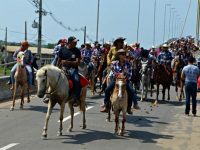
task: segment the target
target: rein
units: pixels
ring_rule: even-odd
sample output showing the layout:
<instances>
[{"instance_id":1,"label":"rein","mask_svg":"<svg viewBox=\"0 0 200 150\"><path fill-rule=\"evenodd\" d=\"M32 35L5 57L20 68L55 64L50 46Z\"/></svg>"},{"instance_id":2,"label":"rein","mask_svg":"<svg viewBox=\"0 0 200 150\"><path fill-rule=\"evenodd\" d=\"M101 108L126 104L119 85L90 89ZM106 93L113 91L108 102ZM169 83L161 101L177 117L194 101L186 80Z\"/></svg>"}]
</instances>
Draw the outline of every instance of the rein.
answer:
<instances>
[{"instance_id":1,"label":"rein","mask_svg":"<svg viewBox=\"0 0 200 150\"><path fill-rule=\"evenodd\" d=\"M60 79L62 72L60 72L59 75L56 85L53 91L49 92L50 93L46 92L44 93L47 94L51 95L57 91L57 88L56 88L58 85L58 83ZM47 87L50 87L48 86L50 85L46 86L46 90L49 89ZM46 82L47 80L47 75L45 75L46 77Z\"/></svg>"}]
</instances>

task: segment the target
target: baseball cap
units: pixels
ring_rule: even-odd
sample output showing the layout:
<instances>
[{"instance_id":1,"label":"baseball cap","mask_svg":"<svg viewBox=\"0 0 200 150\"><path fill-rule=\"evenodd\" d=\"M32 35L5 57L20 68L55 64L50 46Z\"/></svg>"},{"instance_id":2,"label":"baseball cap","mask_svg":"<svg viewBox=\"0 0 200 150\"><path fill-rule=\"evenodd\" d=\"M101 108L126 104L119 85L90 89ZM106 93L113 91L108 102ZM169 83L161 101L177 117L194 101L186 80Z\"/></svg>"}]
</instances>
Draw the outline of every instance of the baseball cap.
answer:
<instances>
[{"instance_id":1,"label":"baseball cap","mask_svg":"<svg viewBox=\"0 0 200 150\"><path fill-rule=\"evenodd\" d=\"M68 39L68 42L75 42L79 41L76 37L72 36L71 35Z\"/></svg>"}]
</instances>

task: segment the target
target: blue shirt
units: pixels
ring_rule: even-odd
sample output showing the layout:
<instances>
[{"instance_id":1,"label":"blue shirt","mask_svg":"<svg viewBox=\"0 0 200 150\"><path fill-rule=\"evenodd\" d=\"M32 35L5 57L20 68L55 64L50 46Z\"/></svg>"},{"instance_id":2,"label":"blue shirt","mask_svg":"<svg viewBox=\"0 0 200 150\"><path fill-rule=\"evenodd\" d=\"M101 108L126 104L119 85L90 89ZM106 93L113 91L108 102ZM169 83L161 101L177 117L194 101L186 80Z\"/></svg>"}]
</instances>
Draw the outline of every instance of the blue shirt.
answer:
<instances>
[{"instance_id":1,"label":"blue shirt","mask_svg":"<svg viewBox=\"0 0 200 150\"><path fill-rule=\"evenodd\" d=\"M31 51L27 49L24 51L24 56L25 56L24 60L25 64L29 65L33 63L33 59L34 59ZM13 58L16 62L17 58L18 53L22 50L19 49L18 51L17 49L13 55Z\"/></svg>"},{"instance_id":2,"label":"blue shirt","mask_svg":"<svg viewBox=\"0 0 200 150\"><path fill-rule=\"evenodd\" d=\"M190 82L197 83L197 78L199 74L199 68L197 66L189 64L190 65L185 66L182 71L182 72L185 76L185 82L188 83Z\"/></svg>"},{"instance_id":3,"label":"blue shirt","mask_svg":"<svg viewBox=\"0 0 200 150\"><path fill-rule=\"evenodd\" d=\"M132 75L132 66L131 65L127 60L123 66L122 67L117 59L117 61L113 61L112 64L112 68L113 74L114 76L119 73L123 73L122 72L126 73L126 75L129 81L131 79Z\"/></svg>"},{"instance_id":4,"label":"blue shirt","mask_svg":"<svg viewBox=\"0 0 200 150\"><path fill-rule=\"evenodd\" d=\"M167 64L171 63L172 59L173 59L172 54L171 52L167 51L163 51L159 54L158 58L158 62L161 64L166 64L167 62Z\"/></svg>"}]
</instances>

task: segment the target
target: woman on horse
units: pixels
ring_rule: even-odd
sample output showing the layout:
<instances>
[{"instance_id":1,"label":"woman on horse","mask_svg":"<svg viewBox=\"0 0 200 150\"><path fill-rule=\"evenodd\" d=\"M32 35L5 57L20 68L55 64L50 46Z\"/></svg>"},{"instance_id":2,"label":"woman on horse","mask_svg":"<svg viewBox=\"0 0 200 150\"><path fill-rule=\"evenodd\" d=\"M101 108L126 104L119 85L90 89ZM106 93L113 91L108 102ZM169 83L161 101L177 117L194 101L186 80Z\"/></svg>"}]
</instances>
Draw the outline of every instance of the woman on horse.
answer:
<instances>
[{"instance_id":1,"label":"woman on horse","mask_svg":"<svg viewBox=\"0 0 200 150\"><path fill-rule=\"evenodd\" d=\"M31 51L28 49L29 45L28 41L23 41L22 40L20 49L16 50L14 54L13 53L13 58L16 62L17 58L17 54L21 51L24 52L24 63L26 64L26 68L28 72L29 78L28 76L29 89L32 84L32 81L33 79L31 66L33 62L33 58L34 59ZM17 64L15 64L11 70L11 81L12 85L10 89L12 90L14 88L14 84L15 80L14 81L14 76L17 66Z\"/></svg>"},{"instance_id":2,"label":"woman on horse","mask_svg":"<svg viewBox=\"0 0 200 150\"><path fill-rule=\"evenodd\" d=\"M118 59L117 60L112 62L112 67L111 65L112 73L112 79L110 83L106 89L105 92L104 105L101 106L101 112L106 112L109 110L107 109L111 94L114 88L115 84L115 78L117 77L118 73L124 73L126 75L127 79L127 83L126 88L127 86L127 92L130 93L131 100L129 97L128 100L128 104L127 113L132 114L131 108L132 104L132 101L136 102L133 104L136 106L138 106L135 94L130 80L131 80L132 72L132 67L130 63L126 60L126 51L123 49L121 49L117 51L117 55Z\"/></svg>"}]
</instances>

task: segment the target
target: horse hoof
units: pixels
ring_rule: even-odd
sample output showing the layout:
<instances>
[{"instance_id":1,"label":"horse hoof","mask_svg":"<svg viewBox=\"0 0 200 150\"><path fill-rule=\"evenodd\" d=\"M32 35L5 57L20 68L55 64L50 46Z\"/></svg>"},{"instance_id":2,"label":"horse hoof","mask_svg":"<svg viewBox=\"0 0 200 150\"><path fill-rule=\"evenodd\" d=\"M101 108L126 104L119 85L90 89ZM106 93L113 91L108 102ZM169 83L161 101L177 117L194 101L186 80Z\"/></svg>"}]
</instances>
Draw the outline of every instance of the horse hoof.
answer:
<instances>
[{"instance_id":1,"label":"horse hoof","mask_svg":"<svg viewBox=\"0 0 200 150\"><path fill-rule=\"evenodd\" d=\"M20 108L21 111L23 109L23 105L21 105Z\"/></svg>"},{"instance_id":2,"label":"horse hoof","mask_svg":"<svg viewBox=\"0 0 200 150\"><path fill-rule=\"evenodd\" d=\"M30 103L30 99L26 101L28 102L26 103Z\"/></svg>"},{"instance_id":3,"label":"horse hoof","mask_svg":"<svg viewBox=\"0 0 200 150\"><path fill-rule=\"evenodd\" d=\"M66 131L68 132L72 132L72 128L70 128Z\"/></svg>"},{"instance_id":4,"label":"horse hoof","mask_svg":"<svg viewBox=\"0 0 200 150\"><path fill-rule=\"evenodd\" d=\"M10 111L14 111L14 107L12 106L10 109Z\"/></svg>"},{"instance_id":5,"label":"horse hoof","mask_svg":"<svg viewBox=\"0 0 200 150\"><path fill-rule=\"evenodd\" d=\"M45 140L47 138L47 134L43 135L42 135L41 139Z\"/></svg>"},{"instance_id":6,"label":"horse hoof","mask_svg":"<svg viewBox=\"0 0 200 150\"><path fill-rule=\"evenodd\" d=\"M109 120L107 117L106 122L110 122L110 118Z\"/></svg>"},{"instance_id":7,"label":"horse hoof","mask_svg":"<svg viewBox=\"0 0 200 150\"><path fill-rule=\"evenodd\" d=\"M86 125L83 125L82 129L86 129Z\"/></svg>"},{"instance_id":8,"label":"horse hoof","mask_svg":"<svg viewBox=\"0 0 200 150\"><path fill-rule=\"evenodd\" d=\"M62 136L62 132L58 131L57 134L57 136Z\"/></svg>"}]
</instances>

